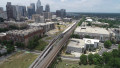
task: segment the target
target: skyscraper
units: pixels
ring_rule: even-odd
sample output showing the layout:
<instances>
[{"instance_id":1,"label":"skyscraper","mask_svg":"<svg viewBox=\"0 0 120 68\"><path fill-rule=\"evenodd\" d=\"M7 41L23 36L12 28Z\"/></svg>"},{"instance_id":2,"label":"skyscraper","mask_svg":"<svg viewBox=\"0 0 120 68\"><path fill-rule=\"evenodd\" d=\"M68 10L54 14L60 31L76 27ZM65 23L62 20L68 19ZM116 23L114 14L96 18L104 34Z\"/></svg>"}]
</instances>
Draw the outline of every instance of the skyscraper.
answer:
<instances>
[{"instance_id":1,"label":"skyscraper","mask_svg":"<svg viewBox=\"0 0 120 68\"><path fill-rule=\"evenodd\" d=\"M45 21L44 16L42 16L39 14L36 14L32 15L32 20L33 20L37 23L44 23Z\"/></svg>"},{"instance_id":2,"label":"skyscraper","mask_svg":"<svg viewBox=\"0 0 120 68\"><path fill-rule=\"evenodd\" d=\"M0 13L3 12L3 7L0 7Z\"/></svg>"},{"instance_id":3,"label":"skyscraper","mask_svg":"<svg viewBox=\"0 0 120 68\"><path fill-rule=\"evenodd\" d=\"M19 18L26 17L27 14L26 10L26 6L23 6L13 5L13 15L15 19L15 20L19 20L21 19Z\"/></svg>"},{"instance_id":4,"label":"skyscraper","mask_svg":"<svg viewBox=\"0 0 120 68\"><path fill-rule=\"evenodd\" d=\"M13 5L12 7L11 2L7 2L6 9L7 13L7 17L9 19L7 20L14 19L13 12Z\"/></svg>"},{"instance_id":5,"label":"skyscraper","mask_svg":"<svg viewBox=\"0 0 120 68\"><path fill-rule=\"evenodd\" d=\"M37 6L36 12L37 14L41 14L43 11L43 6L41 6L41 4L40 0L38 0L37 3L36 7Z\"/></svg>"},{"instance_id":6,"label":"skyscraper","mask_svg":"<svg viewBox=\"0 0 120 68\"><path fill-rule=\"evenodd\" d=\"M27 15L26 6L21 6L22 8L22 14L23 12L22 16L26 17Z\"/></svg>"},{"instance_id":7,"label":"skyscraper","mask_svg":"<svg viewBox=\"0 0 120 68\"><path fill-rule=\"evenodd\" d=\"M65 9L61 9L61 18L65 18L66 16L66 10Z\"/></svg>"},{"instance_id":8,"label":"skyscraper","mask_svg":"<svg viewBox=\"0 0 120 68\"><path fill-rule=\"evenodd\" d=\"M31 6L33 10L33 14L35 14L35 3L31 3L31 5L29 6Z\"/></svg>"},{"instance_id":9,"label":"skyscraper","mask_svg":"<svg viewBox=\"0 0 120 68\"><path fill-rule=\"evenodd\" d=\"M13 16L15 19L16 21L17 17L17 12L16 5L13 5Z\"/></svg>"},{"instance_id":10,"label":"skyscraper","mask_svg":"<svg viewBox=\"0 0 120 68\"><path fill-rule=\"evenodd\" d=\"M27 8L28 14L28 18L31 19L32 17L33 11L32 6L28 6Z\"/></svg>"},{"instance_id":11,"label":"skyscraper","mask_svg":"<svg viewBox=\"0 0 120 68\"><path fill-rule=\"evenodd\" d=\"M57 17L61 17L61 11L60 10L56 10L56 13Z\"/></svg>"},{"instance_id":12,"label":"skyscraper","mask_svg":"<svg viewBox=\"0 0 120 68\"><path fill-rule=\"evenodd\" d=\"M50 12L50 7L48 3L45 8L45 12Z\"/></svg>"},{"instance_id":13,"label":"skyscraper","mask_svg":"<svg viewBox=\"0 0 120 68\"><path fill-rule=\"evenodd\" d=\"M37 10L41 5L41 4L40 0L38 0L36 6L37 6Z\"/></svg>"},{"instance_id":14,"label":"skyscraper","mask_svg":"<svg viewBox=\"0 0 120 68\"><path fill-rule=\"evenodd\" d=\"M50 12L43 12L43 15L45 19L52 19L52 13Z\"/></svg>"},{"instance_id":15,"label":"skyscraper","mask_svg":"<svg viewBox=\"0 0 120 68\"><path fill-rule=\"evenodd\" d=\"M6 11L3 10L3 7L0 7L0 17L4 19L7 19L7 15Z\"/></svg>"},{"instance_id":16,"label":"skyscraper","mask_svg":"<svg viewBox=\"0 0 120 68\"><path fill-rule=\"evenodd\" d=\"M64 9L60 9L62 10L57 10L56 13L57 17L65 18L66 16L66 10Z\"/></svg>"}]
</instances>

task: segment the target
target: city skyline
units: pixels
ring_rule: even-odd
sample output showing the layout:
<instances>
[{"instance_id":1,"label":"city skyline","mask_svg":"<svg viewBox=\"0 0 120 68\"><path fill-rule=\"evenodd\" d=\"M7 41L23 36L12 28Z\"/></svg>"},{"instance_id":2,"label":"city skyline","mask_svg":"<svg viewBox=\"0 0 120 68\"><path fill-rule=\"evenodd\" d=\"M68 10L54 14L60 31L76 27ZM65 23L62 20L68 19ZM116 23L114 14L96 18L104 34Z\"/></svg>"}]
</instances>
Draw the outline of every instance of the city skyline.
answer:
<instances>
[{"instance_id":1,"label":"city skyline","mask_svg":"<svg viewBox=\"0 0 120 68\"><path fill-rule=\"evenodd\" d=\"M111 0L107 1L109 0L39 0L41 1L41 5L43 5L44 6L44 10L45 9L45 5L48 4L51 6L51 11L54 12L58 9L62 9L63 8L67 10L67 12L97 12L104 13L102 12L109 13L120 13L120 4L119 3L120 1L118 0L115 1ZM5 1L1 1L0 7L4 7L4 11L6 9L5 6L6 8L5 4L6 6L7 2L10 2L14 5L22 5L29 6L31 2L32 3L35 3L36 5L37 1L37 0L32 1L34 0L25 0L24 2L21 0L17 1L11 0L7 1L9 0L3 0ZM72 7L71 5L72 3Z\"/></svg>"}]
</instances>

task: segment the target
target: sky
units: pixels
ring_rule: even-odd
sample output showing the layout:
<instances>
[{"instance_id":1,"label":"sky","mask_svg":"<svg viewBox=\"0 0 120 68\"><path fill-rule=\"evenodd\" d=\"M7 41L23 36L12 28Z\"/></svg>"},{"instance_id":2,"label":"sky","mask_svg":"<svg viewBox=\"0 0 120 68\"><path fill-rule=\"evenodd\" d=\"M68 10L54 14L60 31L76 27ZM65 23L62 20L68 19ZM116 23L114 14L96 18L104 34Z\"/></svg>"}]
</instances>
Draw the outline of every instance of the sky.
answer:
<instances>
[{"instance_id":1,"label":"sky","mask_svg":"<svg viewBox=\"0 0 120 68\"><path fill-rule=\"evenodd\" d=\"M66 9L67 12L93 12L108 13L120 13L120 0L40 0L42 5L45 7L46 4L49 4L51 9L51 11L55 11L61 9ZM5 9L6 3L8 2L12 2L13 5L22 5L29 6L31 2L32 3L36 3L38 1L36 0L0 0L0 7L4 7L4 11Z\"/></svg>"}]
</instances>

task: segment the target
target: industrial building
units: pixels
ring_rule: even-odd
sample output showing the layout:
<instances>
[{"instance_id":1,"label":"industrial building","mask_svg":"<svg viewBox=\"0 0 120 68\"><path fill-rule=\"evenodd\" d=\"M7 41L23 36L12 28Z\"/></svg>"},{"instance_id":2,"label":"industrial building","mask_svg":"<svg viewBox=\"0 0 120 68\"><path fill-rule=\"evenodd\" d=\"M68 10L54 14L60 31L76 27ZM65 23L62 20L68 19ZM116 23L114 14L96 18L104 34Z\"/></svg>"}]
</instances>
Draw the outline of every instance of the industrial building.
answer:
<instances>
[{"instance_id":1,"label":"industrial building","mask_svg":"<svg viewBox=\"0 0 120 68\"><path fill-rule=\"evenodd\" d=\"M91 38L98 39L102 42L107 41L105 40L110 40L110 32L107 30L103 28L95 27L77 27L74 32L74 34L78 34L79 35L81 39L85 37L86 36L90 36Z\"/></svg>"},{"instance_id":2,"label":"industrial building","mask_svg":"<svg viewBox=\"0 0 120 68\"><path fill-rule=\"evenodd\" d=\"M99 46L99 40L95 39L87 39L89 38L77 39L73 38L71 39L70 40L70 41L67 47L66 53L69 53L79 57L81 53L82 54L85 53L86 49L88 51L93 51L93 50L98 48Z\"/></svg>"},{"instance_id":3,"label":"industrial building","mask_svg":"<svg viewBox=\"0 0 120 68\"><path fill-rule=\"evenodd\" d=\"M111 40L115 40L116 42L120 43L120 28L110 28L108 29L111 34Z\"/></svg>"}]
</instances>

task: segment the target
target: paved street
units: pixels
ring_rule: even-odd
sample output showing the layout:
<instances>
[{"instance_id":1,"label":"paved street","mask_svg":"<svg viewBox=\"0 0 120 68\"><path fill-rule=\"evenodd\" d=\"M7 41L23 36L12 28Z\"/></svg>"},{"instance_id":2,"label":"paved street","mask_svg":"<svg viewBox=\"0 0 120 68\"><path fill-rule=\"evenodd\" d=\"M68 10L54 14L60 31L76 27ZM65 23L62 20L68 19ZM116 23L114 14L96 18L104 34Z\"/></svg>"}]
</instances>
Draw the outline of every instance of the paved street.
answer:
<instances>
[{"instance_id":1,"label":"paved street","mask_svg":"<svg viewBox=\"0 0 120 68\"><path fill-rule=\"evenodd\" d=\"M100 55L102 55L103 52L110 52L114 49L118 49L118 46L114 45L112 45L110 49L103 48L105 47L103 45L102 48L98 53Z\"/></svg>"}]
</instances>

